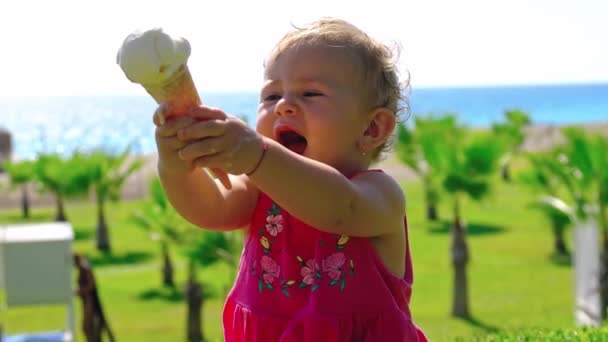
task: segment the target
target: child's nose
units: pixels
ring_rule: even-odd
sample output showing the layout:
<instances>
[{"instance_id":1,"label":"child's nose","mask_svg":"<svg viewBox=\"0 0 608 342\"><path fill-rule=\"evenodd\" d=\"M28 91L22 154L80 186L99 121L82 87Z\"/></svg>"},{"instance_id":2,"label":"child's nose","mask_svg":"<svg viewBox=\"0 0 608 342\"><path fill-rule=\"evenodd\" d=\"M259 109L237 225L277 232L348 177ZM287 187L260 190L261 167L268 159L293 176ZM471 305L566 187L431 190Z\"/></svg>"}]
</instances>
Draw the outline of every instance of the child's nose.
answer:
<instances>
[{"instance_id":1,"label":"child's nose","mask_svg":"<svg viewBox=\"0 0 608 342\"><path fill-rule=\"evenodd\" d=\"M288 97L282 97L278 102L275 108L275 114L276 114L280 116L291 116L296 114L297 112L297 108L294 102Z\"/></svg>"}]
</instances>

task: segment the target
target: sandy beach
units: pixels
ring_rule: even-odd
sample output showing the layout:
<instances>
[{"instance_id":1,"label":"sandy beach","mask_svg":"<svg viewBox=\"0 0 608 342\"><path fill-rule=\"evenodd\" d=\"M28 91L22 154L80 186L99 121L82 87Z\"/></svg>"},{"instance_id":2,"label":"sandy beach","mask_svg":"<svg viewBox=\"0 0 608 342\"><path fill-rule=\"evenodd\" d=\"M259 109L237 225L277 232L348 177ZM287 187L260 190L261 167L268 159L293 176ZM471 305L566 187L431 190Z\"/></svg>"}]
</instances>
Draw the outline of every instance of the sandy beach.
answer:
<instances>
[{"instance_id":1,"label":"sandy beach","mask_svg":"<svg viewBox=\"0 0 608 342\"><path fill-rule=\"evenodd\" d=\"M157 174L156 169L157 155L144 155L145 162L143 167L128 178L122 192L122 199L128 200L141 198L147 196L149 180ZM526 128L526 139L522 147L524 151L540 151L548 149L564 141L561 131L561 127L554 125L534 125ZM417 176L411 170L399 162L394 153L388 153L385 158L373 167L382 169L393 177L399 181L414 179ZM20 209L21 193L21 189L10 189L8 186L8 178L6 174L0 174L0 209ZM38 193L31 185L29 190L32 206L45 206L54 204L54 200L51 195ZM579 125L589 132L601 132L608 137L608 122Z\"/></svg>"}]
</instances>

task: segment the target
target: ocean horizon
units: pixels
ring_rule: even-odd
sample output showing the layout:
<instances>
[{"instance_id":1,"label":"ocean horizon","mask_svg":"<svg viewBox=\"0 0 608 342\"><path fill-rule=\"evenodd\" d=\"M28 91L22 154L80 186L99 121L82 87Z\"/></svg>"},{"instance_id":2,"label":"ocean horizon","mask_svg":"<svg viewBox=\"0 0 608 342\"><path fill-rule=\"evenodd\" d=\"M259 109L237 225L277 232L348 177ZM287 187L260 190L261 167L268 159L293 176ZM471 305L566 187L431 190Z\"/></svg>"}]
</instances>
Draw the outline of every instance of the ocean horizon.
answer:
<instances>
[{"instance_id":1,"label":"ocean horizon","mask_svg":"<svg viewBox=\"0 0 608 342\"><path fill-rule=\"evenodd\" d=\"M130 145L133 152L146 154L155 152L153 129L151 118L157 103L142 90L142 95L56 96L7 97L0 98L0 126L9 130L13 134L14 156L15 160L35 158L38 153L54 152L68 154L75 150L102 148L118 152ZM504 111L511 109L520 109L529 113L534 124L563 125L608 122L608 82L604 83L535 85L473 86L414 88L410 95L410 123L418 115L456 113L462 123L471 127L486 127L503 120ZM259 94L255 92L211 93L204 92L200 94L204 103L221 108L228 113L246 119L250 125L254 124Z\"/></svg>"}]
</instances>

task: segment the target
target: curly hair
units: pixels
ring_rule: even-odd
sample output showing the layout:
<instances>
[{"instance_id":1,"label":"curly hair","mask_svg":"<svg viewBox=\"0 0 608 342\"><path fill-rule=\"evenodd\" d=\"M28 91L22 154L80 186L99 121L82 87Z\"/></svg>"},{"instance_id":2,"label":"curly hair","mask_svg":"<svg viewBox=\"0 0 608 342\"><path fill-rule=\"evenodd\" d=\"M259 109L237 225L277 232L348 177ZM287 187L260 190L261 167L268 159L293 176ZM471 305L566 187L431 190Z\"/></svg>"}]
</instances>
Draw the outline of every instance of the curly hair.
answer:
<instances>
[{"instance_id":1,"label":"curly hair","mask_svg":"<svg viewBox=\"0 0 608 342\"><path fill-rule=\"evenodd\" d=\"M317 44L348 49L361 62L362 70L362 76L367 88L369 104L374 108L379 107L385 107L392 111L399 121L405 121L409 116L409 93L410 89L409 74L402 82L397 64L400 50L398 45L390 47L374 39L352 24L344 20L332 18L323 18L302 27L296 27L285 35L275 46L270 58L275 58L287 50L297 48L304 45ZM392 136L374 152L374 160L379 159L381 153L390 150L392 146Z\"/></svg>"}]
</instances>

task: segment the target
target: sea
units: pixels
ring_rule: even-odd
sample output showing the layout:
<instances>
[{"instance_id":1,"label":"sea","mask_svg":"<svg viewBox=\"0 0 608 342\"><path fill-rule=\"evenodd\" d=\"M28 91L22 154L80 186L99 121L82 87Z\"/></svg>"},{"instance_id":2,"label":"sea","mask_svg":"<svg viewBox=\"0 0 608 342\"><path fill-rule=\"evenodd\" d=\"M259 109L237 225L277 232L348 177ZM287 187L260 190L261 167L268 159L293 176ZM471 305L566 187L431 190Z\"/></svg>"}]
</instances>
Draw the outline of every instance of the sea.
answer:
<instances>
[{"instance_id":1,"label":"sea","mask_svg":"<svg viewBox=\"0 0 608 342\"><path fill-rule=\"evenodd\" d=\"M125 96L0 97L0 128L8 129L13 138L13 156L14 160L33 159L40 153L57 153L68 155L76 150L85 151L91 149L102 148L111 152L117 152L129 148L136 154L149 154L155 151L152 116L157 104L146 94ZM407 122L412 123L417 116L436 115L452 113L457 115L461 123L470 127L487 127L504 119L504 111L511 109L519 109L528 112L534 124L562 125L604 123L608 122L608 83L579 84L515 86L429 88L415 88L411 90L409 117ZM255 115L259 97L257 93L204 93L200 96L206 104L221 108L226 112L243 118L252 126L255 122Z\"/></svg>"}]
</instances>

